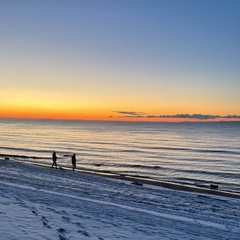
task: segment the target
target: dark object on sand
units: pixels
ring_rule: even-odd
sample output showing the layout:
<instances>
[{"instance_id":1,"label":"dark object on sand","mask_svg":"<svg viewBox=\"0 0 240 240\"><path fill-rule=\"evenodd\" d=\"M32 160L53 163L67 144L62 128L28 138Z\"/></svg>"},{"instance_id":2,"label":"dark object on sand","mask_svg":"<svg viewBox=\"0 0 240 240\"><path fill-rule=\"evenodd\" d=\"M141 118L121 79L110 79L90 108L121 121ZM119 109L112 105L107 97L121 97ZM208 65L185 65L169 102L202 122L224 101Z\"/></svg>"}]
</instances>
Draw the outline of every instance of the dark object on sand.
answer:
<instances>
[{"instance_id":1,"label":"dark object on sand","mask_svg":"<svg viewBox=\"0 0 240 240\"><path fill-rule=\"evenodd\" d=\"M211 184L210 187L212 189L218 189L218 185L215 184Z\"/></svg>"},{"instance_id":2,"label":"dark object on sand","mask_svg":"<svg viewBox=\"0 0 240 240\"><path fill-rule=\"evenodd\" d=\"M132 184L140 186L144 186L142 185L144 184L138 181L134 181L133 183L132 181Z\"/></svg>"},{"instance_id":3,"label":"dark object on sand","mask_svg":"<svg viewBox=\"0 0 240 240\"><path fill-rule=\"evenodd\" d=\"M197 184L194 184L198 187L207 187L202 184L195 183Z\"/></svg>"},{"instance_id":4,"label":"dark object on sand","mask_svg":"<svg viewBox=\"0 0 240 240\"><path fill-rule=\"evenodd\" d=\"M5 157L5 160L9 160L9 157Z\"/></svg>"}]
</instances>

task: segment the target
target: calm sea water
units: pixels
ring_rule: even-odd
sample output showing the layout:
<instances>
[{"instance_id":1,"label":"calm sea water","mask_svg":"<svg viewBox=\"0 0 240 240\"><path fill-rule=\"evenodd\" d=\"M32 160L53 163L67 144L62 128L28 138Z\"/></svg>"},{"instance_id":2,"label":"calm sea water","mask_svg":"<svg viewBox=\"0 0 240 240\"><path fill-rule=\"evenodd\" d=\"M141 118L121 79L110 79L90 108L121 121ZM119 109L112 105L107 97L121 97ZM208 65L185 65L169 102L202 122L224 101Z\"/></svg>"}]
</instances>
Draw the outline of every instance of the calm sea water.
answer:
<instances>
[{"instance_id":1,"label":"calm sea water","mask_svg":"<svg viewBox=\"0 0 240 240\"><path fill-rule=\"evenodd\" d=\"M56 151L59 158L57 163L61 166L71 166L70 156L75 152L77 156L77 164L79 168L97 171L119 173L134 176L140 176L160 180L164 180L189 184L218 184L220 189L235 191L240 192L240 122L234 122L202 123L161 123L115 122L75 121L37 120L10 119L0 119L0 157L3 159L7 154L12 159L31 161L50 164L52 163L51 158L52 150Z\"/></svg>"}]
</instances>

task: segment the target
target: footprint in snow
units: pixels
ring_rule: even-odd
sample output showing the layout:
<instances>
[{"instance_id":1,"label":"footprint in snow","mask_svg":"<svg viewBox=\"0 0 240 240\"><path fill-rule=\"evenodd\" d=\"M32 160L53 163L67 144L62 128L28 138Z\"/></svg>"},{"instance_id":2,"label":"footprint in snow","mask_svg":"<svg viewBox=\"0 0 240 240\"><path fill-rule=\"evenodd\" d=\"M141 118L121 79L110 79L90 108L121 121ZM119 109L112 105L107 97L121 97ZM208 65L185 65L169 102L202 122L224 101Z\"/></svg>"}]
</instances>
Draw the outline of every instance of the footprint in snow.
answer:
<instances>
[{"instance_id":1,"label":"footprint in snow","mask_svg":"<svg viewBox=\"0 0 240 240\"><path fill-rule=\"evenodd\" d=\"M75 224L79 227L85 228L81 223L77 222Z\"/></svg>"},{"instance_id":2,"label":"footprint in snow","mask_svg":"<svg viewBox=\"0 0 240 240\"><path fill-rule=\"evenodd\" d=\"M59 240L67 240L67 238L65 236L61 235L59 235Z\"/></svg>"},{"instance_id":3,"label":"footprint in snow","mask_svg":"<svg viewBox=\"0 0 240 240\"><path fill-rule=\"evenodd\" d=\"M38 215L37 211L33 210L32 209L32 213L37 216L38 216Z\"/></svg>"},{"instance_id":4,"label":"footprint in snow","mask_svg":"<svg viewBox=\"0 0 240 240\"><path fill-rule=\"evenodd\" d=\"M47 207L46 209L56 213L58 213L58 211L53 208L51 208Z\"/></svg>"},{"instance_id":5,"label":"footprint in snow","mask_svg":"<svg viewBox=\"0 0 240 240\"><path fill-rule=\"evenodd\" d=\"M59 239L62 240L67 240L67 239L64 235L66 231L67 230L63 228L58 228L60 229L57 229L58 234L59 232Z\"/></svg>"},{"instance_id":6,"label":"footprint in snow","mask_svg":"<svg viewBox=\"0 0 240 240\"><path fill-rule=\"evenodd\" d=\"M49 222L44 215L42 218L43 225L47 227L48 228L53 228L47 223Z\"/></svg>"},{"instance_id":7,"label":"footprint in snow","mask_svg":"<svg viewBox=\"0 0 240 240\"><path fill-rule=\"evenodd\" d=\"M85 236L90 237L90 234L85 230L79 230L76 232L80 233Z\"/></svg>"},{"instance_id":8,"label":"footprint in snow","mask_svg":"<svg viewBox=\"0 0 240 240\"><path fill-rule=\"evenodd\" d=\"M60 233L65 233L66 231L66 229L62 228L60 228L56 230Z\"/></svg>"},{"instance_id":9,"label":"footprint in snow","mask_svg":"<svg viewBox=\"0 0 240 240\"><path fill-rule=\"evenodd\" d=\"M70 222L70 218L68 217L62 216L62 218L65 222L69 223Z\"/></svg>"}]
</instances>

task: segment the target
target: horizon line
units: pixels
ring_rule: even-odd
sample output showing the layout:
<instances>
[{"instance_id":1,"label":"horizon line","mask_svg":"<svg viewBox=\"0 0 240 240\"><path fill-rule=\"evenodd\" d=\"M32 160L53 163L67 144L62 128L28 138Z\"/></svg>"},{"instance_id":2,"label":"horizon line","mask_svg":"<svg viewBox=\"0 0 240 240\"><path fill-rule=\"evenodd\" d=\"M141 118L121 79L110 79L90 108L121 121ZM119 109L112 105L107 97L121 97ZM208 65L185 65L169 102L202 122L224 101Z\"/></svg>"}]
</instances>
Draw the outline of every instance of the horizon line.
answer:
<instances>
[{"instance_id":1,"label":"horizon line","mask_svg":"<svg viewBox=\"0 0 240 240\"><path fill-rule=\"evenodd\" d=\"M121 120L117 119L74 119L54 118L46 118L22 117L0 117L0 119L7 120L36 120L55 121L71 121L94 122L124 122L149 123L212 123L229 122L233 122L240 123L240 120L230 120L232 119L224 120L216 120L212 119L196 120L190 119L192 120L184 120L180 118L179 120L173 119L170 120L172 121L149 121L149 119L145 120L142 119L137 121L136 119L132 120L126 119L123 120L121 117Z\"/></svg>"}]
</instances>

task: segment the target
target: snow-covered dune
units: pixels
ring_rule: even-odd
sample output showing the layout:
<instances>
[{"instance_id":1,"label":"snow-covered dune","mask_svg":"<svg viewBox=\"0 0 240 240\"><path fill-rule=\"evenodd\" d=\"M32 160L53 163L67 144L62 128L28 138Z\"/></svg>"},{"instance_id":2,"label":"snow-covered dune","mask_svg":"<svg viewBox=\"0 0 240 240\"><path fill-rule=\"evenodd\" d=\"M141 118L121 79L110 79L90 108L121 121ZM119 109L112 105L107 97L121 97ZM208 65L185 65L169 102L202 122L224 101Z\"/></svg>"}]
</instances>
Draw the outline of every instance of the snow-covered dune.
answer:
<instances>
[{"instance_id":1,"label":"snow-covered dune","mask_svg":"<svg viewBox=\"0 0 240 240\"><path fill-rule=\"evenodd\" d=\"M207 194L179 191L146 184L140 185L131 184L131 182L89 174L81 173L58 169L46 168L29 164L0 159L0 239L5 240L20 239L24 240L31 239L93 239L100 240L129 239L133 240L138 239L154 240L169 239L240 239L240 200L238 199L216 196Z\"/></svg>"}]
</instances>

